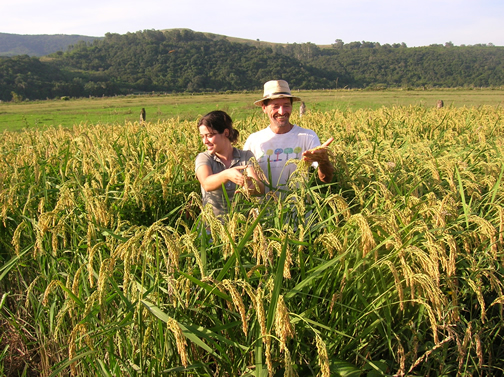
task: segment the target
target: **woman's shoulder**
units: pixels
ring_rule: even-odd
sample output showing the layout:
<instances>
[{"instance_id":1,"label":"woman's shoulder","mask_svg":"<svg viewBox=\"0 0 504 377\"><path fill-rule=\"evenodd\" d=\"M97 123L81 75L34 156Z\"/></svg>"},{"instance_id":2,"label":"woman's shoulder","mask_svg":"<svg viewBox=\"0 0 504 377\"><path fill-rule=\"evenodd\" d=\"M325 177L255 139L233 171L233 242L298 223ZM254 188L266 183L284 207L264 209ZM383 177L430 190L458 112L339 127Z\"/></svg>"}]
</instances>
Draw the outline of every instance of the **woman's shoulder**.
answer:
<instances>
[{"instance_id":1,"label":"woman's shoulder","mask_svg":"<svg viewBox=\"0 0 504 377\"><path fill-rule=\"evenodd\" d=\"M234 148L234 156L238 157L241 159L243 159L247 157L249 158L254 156L252 151L248 150L244 150L236 148Z\"/></svg>"},{"instance_id":2,"label":"woman's shoulder","mask_svg":"<svg viewBox=\"0 0 504 377\"><path fill-rule=\"evenodd\" d=\"M212 157L208 151L204 151L206 152L202 152L197 155L195 160L196 162L196 164L203 162L208 161L212 159Z\"/></svg>"}]
</instances>

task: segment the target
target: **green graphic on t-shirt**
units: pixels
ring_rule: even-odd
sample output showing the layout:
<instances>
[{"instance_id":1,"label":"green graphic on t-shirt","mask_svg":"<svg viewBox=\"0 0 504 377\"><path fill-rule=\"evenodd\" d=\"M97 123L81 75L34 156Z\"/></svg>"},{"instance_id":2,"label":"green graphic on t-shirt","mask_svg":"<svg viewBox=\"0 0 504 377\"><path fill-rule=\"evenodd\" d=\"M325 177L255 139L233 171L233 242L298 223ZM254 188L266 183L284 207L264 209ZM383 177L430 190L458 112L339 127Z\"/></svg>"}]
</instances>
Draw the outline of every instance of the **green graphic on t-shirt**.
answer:
<instances>
[{"instance_id":1,"label":"green graphic on t-shirt","mask_svg":"<svg viewBox=\"0 0 504 377\"><path fill-rule=\"evenodd\" d=\"M284 149L280 148L276 148L275 150L271 149L267 149L263 154L260 159L262 159L262 157L267 156L267 161L274 162L279 162L284 160L280 158L280 156L283 152L286 156L285 161L289 160L289 156L295 153L295 157L290 157L293 158L300 159L300 154L302 150L302 148L298 146L294 148L288 147ZM277 157L273 160L272 161L271 156L275 155Z\"/></svg>"},{"instance_id":2,"label":"green graphic on t-shirt","mask_svg":"<svg viewBox=\"0 0 504 377\"><path fill-rule=\"evenodd\" d=\"M299 147L295 147L293 151L295 154L296 152L296 158L299 159L300 157L299 155L302 150L302 148L298 146Z\"/></svg>"},{"instance_id":3,"label":"green graphic on t-shirt","mask_svg":"<svg viewBox=\"0 0 504 377\"><path fill-rule=\"evenodd\" d=\"M286 160L290 159L289 158L289 154L293 153L293 149L291 148L285 148L283 152L286 154Z\"/></svg>"}]
</instances>

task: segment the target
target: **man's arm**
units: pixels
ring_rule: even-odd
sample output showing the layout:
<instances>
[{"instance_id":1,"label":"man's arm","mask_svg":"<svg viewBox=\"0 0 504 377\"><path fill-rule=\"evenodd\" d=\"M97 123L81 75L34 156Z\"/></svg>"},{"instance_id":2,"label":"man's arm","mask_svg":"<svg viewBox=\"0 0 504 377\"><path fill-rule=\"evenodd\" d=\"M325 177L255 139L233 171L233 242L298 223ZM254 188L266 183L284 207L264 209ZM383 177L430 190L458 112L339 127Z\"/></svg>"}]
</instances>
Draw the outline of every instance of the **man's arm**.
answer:
<instances>
[{"instance_id":1,"label":"man's arm","mask_svg":"<svg viewBox=\"0 0 504 377\"><path fill-rule=\"evenodd\" d=\"M333 166L328 162L326 163L319 163L318 170L318 175L320 180L325 183L329 183L332 181L334 170Z\"/></svg>"}]
</instances>

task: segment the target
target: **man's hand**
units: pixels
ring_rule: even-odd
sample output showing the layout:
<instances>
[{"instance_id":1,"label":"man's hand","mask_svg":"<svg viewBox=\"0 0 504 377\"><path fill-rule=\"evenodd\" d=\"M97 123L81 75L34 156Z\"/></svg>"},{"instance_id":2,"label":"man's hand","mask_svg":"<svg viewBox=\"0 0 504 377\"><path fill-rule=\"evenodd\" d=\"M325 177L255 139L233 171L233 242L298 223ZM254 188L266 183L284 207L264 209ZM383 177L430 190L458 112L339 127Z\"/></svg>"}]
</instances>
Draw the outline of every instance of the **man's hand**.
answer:
<instances>
[{"instance_id":1,"label":"man's hand","mask_svg":"<svg viewBox=\"0 0 504 377\"><path fill-rule=\"evenodd\" d=\"M327 153L327 147L334 141L334 137L330 137L325 143L318 147L311 150L306 151L302 153L302 158L304 161L313 162L317 162L322 164L327 163L329 163L329 159Z\"/></svg>"},{"instance_id":2,"label":"man's hand","mask_svg":"<svg viewBox=\"0 0 504 377\"><path fill-rule=\"evenodd\" d=\"M308 151L303 152L302 157L303 161L314 162L318 162L318 175L320 180L325 183L330 183L332 180L334 170L329 160L327 152L327 147L334 141L334 137L330 137L325 143L318 147Z\"/></svg>"}]
</instances>

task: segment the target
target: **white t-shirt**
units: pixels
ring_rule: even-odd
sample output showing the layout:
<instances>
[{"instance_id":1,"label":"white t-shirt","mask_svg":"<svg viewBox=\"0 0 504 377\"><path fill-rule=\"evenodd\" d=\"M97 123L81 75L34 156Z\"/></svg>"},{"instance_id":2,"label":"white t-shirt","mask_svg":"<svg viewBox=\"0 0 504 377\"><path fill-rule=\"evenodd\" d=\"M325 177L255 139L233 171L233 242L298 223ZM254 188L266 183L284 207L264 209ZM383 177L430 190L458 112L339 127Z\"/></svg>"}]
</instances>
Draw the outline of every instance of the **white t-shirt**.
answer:
<instances>
[{"instance_id":1,"label":"white t-shirt","mask_svg":"<svg viewBox=\"0 0 504 377\"><path fill-rule=\"evenodd\" d=\"M285 185L292 173L296 168L296 164L289 164L285 165L288 160L293 159L301 159L303 152L314 148L321 145L319 138L314 131L294 125L288 133L282 134L276 134L268 127L252 134L247 139L243 149L252 151L267 178L270 179L268 175L268 164L270 165L271 173L271 178L270 183L277 188Z\"/></svg>"}]
</instances>

